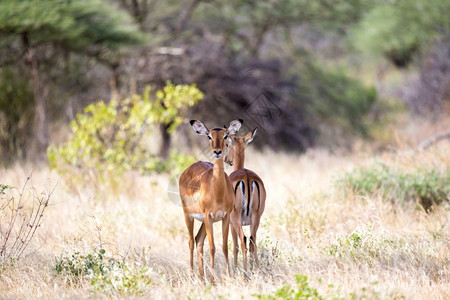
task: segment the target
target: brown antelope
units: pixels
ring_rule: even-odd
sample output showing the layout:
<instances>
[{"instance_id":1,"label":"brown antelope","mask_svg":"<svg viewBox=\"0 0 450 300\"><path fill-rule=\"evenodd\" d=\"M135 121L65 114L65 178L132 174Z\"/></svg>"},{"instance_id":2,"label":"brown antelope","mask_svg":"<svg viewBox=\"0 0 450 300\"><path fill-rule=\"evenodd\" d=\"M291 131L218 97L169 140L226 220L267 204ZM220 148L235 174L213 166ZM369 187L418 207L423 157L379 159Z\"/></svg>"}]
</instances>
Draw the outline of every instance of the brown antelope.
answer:
<instances>
[{"instance_id":1,"label":"brown antelope","mask_svg":"<svg viewBox=\"0 0 450 300\"><path fill-rule=\"evenodd\" d=\"M207 136L209 140L212 153L214 157L214 164L207 162L199 161L193 164L184 171L180 177L179 184L179 190L183 208L185 219L189 234L190 262L191 269L193 272L194 228L194 219L198 220L203 223L195 238L197 250L200 277L204 278L203 257L203 245L205 237L205 227L209 243L211 260L211 281L214 280L213 272L214 266L215 246L213 232L213 223L222 220L223 251L226 262L227 272L229 275L228 252L228 235L230 220L230 216L233 209L234 197L234 192L232 184L228 176L224 171L224 157L228 151L229 136L236 133L239 129L243 121L239 119L231 122L228 129L220 128L215 128L210 130L201 122L193 119L189 122L197 134Z\"/></svg>"},{"instance_id":2,"label":"brown antelope","mask_svg":"<svg viewBox=\"0 0 450 300\"><path fill-rule=\"evenodd\" d=\"M229 137L232 141L232 145L224 161L234 166L234 170L229 176L234 189L235 198L234 207L231 216L231 228L233 243L234 264L236 267L239 248L237 237L239 237L243 254L243 262L244 270L247 270L247 249L246 247L247 239L243 232L242 226L250 225L250 230L249 249L253 260L258 266L256 238L256 235L265 206L266 194L264 184L260 177L254 172L244 168L245 152L245 148L253 139L256 133L257 127L253 131L249 132L243 137Z\"/></svg>"}]
</instances>

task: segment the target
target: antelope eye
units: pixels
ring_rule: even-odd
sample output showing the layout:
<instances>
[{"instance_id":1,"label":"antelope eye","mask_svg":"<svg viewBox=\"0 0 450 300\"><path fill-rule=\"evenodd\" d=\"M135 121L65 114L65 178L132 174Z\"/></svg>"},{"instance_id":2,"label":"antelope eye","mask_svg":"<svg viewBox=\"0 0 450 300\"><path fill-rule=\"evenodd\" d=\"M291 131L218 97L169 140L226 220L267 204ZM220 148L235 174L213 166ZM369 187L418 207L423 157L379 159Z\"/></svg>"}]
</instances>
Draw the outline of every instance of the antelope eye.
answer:
<instances>
[{"instance_id":1,"label":"antelope eye","mask_svg":"<svg viewBox=\"0 0 450 300\"><path fill-rule=\"evenodd\" d=\"M212 137L208 135L209 136L207 136L209 140L212 140Z\"/></svg>"},{"instance_id":2,"label":"antelope eye","mask_svg":"<svg viewBox=\"0 0 450 300\"><path fill-rule=\"evenodd\" d=\"M223 140L224 138L224 140L228 138L228 135L224 135Z\"/></svg>"}]
</instances>

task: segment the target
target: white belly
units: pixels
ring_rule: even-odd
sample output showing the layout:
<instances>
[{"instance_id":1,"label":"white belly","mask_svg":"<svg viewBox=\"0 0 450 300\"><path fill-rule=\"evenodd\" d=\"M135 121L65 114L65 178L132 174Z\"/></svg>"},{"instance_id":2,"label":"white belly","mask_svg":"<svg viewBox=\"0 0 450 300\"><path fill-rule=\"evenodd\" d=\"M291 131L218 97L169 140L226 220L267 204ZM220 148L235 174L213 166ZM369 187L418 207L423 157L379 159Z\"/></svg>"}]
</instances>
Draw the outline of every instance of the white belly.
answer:
<instances>
[{"instance_id":1,"label":"white belly","mask_svg":"<svg viewBox=\"0 0 450 300\"><path fill-rule=\"evenodd\" d=\"M204 222L204 214L202 213L199 213L195 214L190 214L191 219L195 219L199 221Z\"/></svg>"},{"instance_id":2,"label":"white belly","mask_svg":"<svg viewBox=\"0 0 450 300\"><path fill-rule=\"evenodd\" d=\"M210 212L210 217L212 222L216 222L221 220L226 216L227 212L220 210L219 210L214 213L215 212ZM204 214L202 213L198 213L194 214L190 214L191 219L195 219L199 221L204 222Z\"/></svg>"}]
</instances>

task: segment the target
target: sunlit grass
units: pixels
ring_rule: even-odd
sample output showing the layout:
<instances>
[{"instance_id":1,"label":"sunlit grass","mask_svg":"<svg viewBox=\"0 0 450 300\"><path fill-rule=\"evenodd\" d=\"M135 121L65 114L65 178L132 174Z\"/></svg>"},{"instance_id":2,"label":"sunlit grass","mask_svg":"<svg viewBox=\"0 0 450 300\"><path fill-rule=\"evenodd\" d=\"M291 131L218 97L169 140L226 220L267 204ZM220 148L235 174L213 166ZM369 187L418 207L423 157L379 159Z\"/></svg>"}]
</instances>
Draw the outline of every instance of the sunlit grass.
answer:
<instances>
[{"instance_id":1,"label":"sunlit grass","mask_svg":"<svg viewBox=\"0 0 450 300\"><path fill-rule=\"evenodd\" d=\"M32 178L34 187L44 189L58 183L38 236L30 247L35 250L21 260L0 270L0 290L5 298L24 298L101 297L114 298L133 297L178 299L183 298L236 298L285 296L292 292L311 293L321 298L366 299L382 298L444 299L450 297L450 205L445 201L427 213L413 202L400 203L386 199L379 194L361 196L357 193L339 191L334 183L339 176L372 160L366 155L336 155L317 149L303 155L274 153L270 151L254 152L249 148L246 166L258 172L265 182L268 194L266 208L258 234L260 267L245 274L241 271L226 275L223 255L221 251L221 224L214 225L217 251L216 286L205 284L199 278L196 263L193 276L189 269L188 237L181 207L170 201L167 192L169 178L164 175L145 177L132 172L123 178L119 194L80 186L76 189L67 187L59 175L44 168L35 171ZM418 154L415 158L393 153L376 157L387 165L396 164L409 168L411 163L420 160L424 166L433 166L439 157L447 163L439 168L448 168L448 157L442 154L450 151L449 145L444 142L438 146ZM31 166L18 166L0 172L0 182L20 187L29 174ZM85 266L82 275L60 267L68 265L69 260ZM205 259L209 263L209 253L205 250Z\"/></svg>"}]
</instances>

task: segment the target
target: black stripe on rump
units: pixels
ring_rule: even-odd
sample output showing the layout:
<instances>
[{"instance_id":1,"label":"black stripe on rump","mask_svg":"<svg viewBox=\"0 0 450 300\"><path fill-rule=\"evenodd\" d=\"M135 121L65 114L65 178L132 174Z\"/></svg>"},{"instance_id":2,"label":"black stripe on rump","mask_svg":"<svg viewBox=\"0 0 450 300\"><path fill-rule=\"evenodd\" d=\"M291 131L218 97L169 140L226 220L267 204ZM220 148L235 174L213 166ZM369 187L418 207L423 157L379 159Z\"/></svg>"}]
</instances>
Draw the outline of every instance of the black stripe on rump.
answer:
<instances>
[{"instance_id":1,"label":"black stripe on rump","mask_svg":"<svg viewBox=\"0 0 450 300\"><path fill-rule=\"evenodd\" d=\"M242 181L238 181L236 184L234 191L234 192L236 198L236 193L239 185L244 182ZM243 186L243 191L245 195L245 183Z\"/></svg>"},{"instance_id":2,"label":"black stripe on rump","mask_svg":"<svg viewBox=\"0 0 450 300\"><path fill-rule=\"evenodd\" d=\"M246 174L247 182L248 192L248 196L247 211L246 215L249 216L250 202L251 198L250 200L251 194L254 191L251 191L251 187L250 185L249 178L247 170L245 170Z\"/></svg>"},{"instance_id":3,"label":"black stripe on rump","mask_svg":"<svg viewBox=\"0 0 450 300\"><path fill-rule=\"evenodd\" d=\"M260 204L260 199L261 201L260 196L260 190L259 183L256 181L252 181L252 183L255 183L257 187L258 191L258 210L259 212Z\"/></svg>"}]
</instances>

